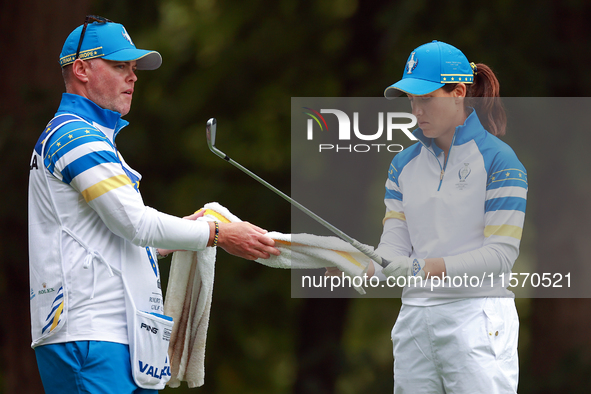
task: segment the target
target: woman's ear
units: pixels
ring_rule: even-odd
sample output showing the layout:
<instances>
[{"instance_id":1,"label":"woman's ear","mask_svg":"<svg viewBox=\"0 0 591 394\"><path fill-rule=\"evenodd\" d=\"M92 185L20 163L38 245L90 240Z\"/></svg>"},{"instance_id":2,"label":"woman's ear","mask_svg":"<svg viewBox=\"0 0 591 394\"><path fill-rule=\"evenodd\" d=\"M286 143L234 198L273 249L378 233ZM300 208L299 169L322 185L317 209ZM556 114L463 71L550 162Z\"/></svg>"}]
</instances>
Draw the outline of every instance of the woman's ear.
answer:
<instances>
[{"instance_id":1,"label":"woman's ear","mask_svg":"<svg viewBox=\"0 0 591 394\"><path fill-rule=\"evenodd\" d=\"M463 83L458 83L452 92L452 96L455 97L460 98L466 97L467 88L465 84Z\"/></svg>"}]
</instances>

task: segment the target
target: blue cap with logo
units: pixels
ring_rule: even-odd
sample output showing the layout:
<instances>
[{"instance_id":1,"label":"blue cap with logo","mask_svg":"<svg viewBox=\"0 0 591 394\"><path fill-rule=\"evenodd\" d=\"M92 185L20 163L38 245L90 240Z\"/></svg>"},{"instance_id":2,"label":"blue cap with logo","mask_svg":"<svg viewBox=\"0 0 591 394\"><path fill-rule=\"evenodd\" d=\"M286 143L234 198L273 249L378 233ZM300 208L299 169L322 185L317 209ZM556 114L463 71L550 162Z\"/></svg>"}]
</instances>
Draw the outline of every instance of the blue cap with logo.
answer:
<instances>
[{"instance_id":1,"label":"blue cap with logo","mask_svg":"<svg viewBox=\"0 0 591 394\"><path fill-rule=\"evenodd\" d=\"M403 74L402 79L394 84L385 89L384 94L386 98L393 98L405 93L415 95L423 95L428 94L442 87L447 83L465 83L469 84L473 83L474 77L473 66L462 52L454 46L435 40L430 43L422 45L412 51L406 63Z\"/></svg>"},{"instance_id":2,"label":"blue cap with logo","mask_svg":"<svg viewBox=\"0 0 591 394\"><path fill-rule=\"evenodd\" d=\"M155 51L137 49L131 38L123 25L111 22L105 23L95 22L87 25L83 38L79 54L79 58L85 60L96 58L101 58L113 61L136 61L138 70L153 70L161 66L162 60L161 55ZM63 67L73 63L76 59L76 53L80 41L83 25L72 31L65 42L60 55L60 65Z\"/></svg>"}]
</instances>

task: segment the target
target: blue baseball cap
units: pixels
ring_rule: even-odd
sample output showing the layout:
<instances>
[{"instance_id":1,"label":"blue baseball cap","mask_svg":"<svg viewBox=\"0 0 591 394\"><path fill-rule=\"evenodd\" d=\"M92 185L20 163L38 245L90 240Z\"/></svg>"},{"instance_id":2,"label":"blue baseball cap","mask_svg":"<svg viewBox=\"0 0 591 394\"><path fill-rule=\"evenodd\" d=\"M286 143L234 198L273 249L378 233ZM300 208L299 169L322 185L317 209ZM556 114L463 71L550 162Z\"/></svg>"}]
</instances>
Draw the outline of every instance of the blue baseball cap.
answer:
<instances>
[{"instance_id":1,"label":"blue baseball cap","mask_svg":"<svg viewBox=\"0 0 591 394\"><path fill-rule=\"evenodd\" d=\"M473 66L462 52L454 46L435 40L430 43L422 45L412 51L406 63L403 74L402 79L394 84L385 89L384 94L386 98L393 98L405 93L415 95L423 95L428 94L442 87L447 83L461 83L472 84L474 79Z\"/></svg>"},{"instance_id":2,"label":"blue baseball cap","mask_svg":"<svg viewBox=\"0 0 591 394\"><path fill-rule=\"evenodd\" d=\"M138 70L153 70L161 66L162 60L161 55L155 51L137 49L128 33L123 25L111 22L105 23L95 22L87 25L80 50L79 58L85 60L96 58L101 58L113 61L136 61ZM60 65L63 67L73 63L76 59L76 53L80 39L83 25L72 31L65 42L60 55Z\"/></svg>"}]
</instances>

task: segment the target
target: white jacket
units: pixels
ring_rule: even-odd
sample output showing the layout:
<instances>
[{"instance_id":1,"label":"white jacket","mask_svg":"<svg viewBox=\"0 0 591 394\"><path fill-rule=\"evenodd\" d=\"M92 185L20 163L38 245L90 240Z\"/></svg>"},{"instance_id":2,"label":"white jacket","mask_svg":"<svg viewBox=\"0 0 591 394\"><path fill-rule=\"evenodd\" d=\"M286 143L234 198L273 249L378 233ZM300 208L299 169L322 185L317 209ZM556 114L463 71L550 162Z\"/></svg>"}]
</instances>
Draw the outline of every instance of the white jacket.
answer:
<instances>
[{"instance_id":1,"label":"white jacket","mask_svg":"<svg viewBox=\"0 0 591 394\"><path fill-rule=\"evenodd\" d=\"M141 176L127 165L114 145L115 137L128 122L121 119L119 113L103 109L79 95L64 94L56 116L41 135L32 156L29 186L29 248L31 293L32 347L43 344L83 340L101 340L127 344L129 340L126 314L128 310L121 275L127 276L137 309L149 312L163 313L163 302L158 268L154 248L203 250L210 235L207 223L180 219L157 211L144 205L138 186Z\"/></svg>"},{"instance_id":2,"label":"white jacket","mask_svg":"<svg viewBox=\"0 0 591 394\"><path fill-rule=\"evenodd\" d=\"M518 255L525 215L527 188L527 175L525 169L509 146L483 128L474 110L463 124L456 128L446 164L443 151L419 129L413 133L420 141L397 154L392 161L386 184L384 229L377 252L385 257L408 256L415 258L444 258L448 277L478 277L484 286L475 286L476 280L466 286L442 286L431 290L430 285L404 287L402 302L411 305L433 305L474 296L514 296L507 288L509 281L506 277L504 283L499 275L509 274Z\"/></svg>"}]
</instances>

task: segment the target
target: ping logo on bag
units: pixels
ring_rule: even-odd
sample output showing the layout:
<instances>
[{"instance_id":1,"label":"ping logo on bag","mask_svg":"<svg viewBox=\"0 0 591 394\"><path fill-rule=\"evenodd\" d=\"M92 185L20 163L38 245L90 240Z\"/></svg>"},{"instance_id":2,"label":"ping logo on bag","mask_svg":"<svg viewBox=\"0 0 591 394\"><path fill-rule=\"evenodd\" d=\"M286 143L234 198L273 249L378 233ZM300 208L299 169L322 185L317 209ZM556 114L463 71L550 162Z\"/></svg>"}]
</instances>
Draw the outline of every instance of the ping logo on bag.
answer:
<instances>
[{"instance_id":1,"label":"ping logo on bag","mask_svg":"<svg viewBox=\"0 0 591 394\"><path fill-rule=\"evenodd\" d=\"M158 328L154 327L152 327L144 323L141 323L140 328L144 328L148 331L154 334L157 334L158 332Z\"/></svg>"},{"instance_id":2,"label":"ping logo on bag","mask_svg":"<svg viewBox=\"0 0 591 394\"><path fill-rule=\"evenodd\" d=\"M164 366L160 371L158 367L155 367L147 363L144 364L140 359L139 361L139 371L144 374L153 377L157 379L161 379L166 376L171 377L170 366Z\"/></svg>"}]
</instances>

